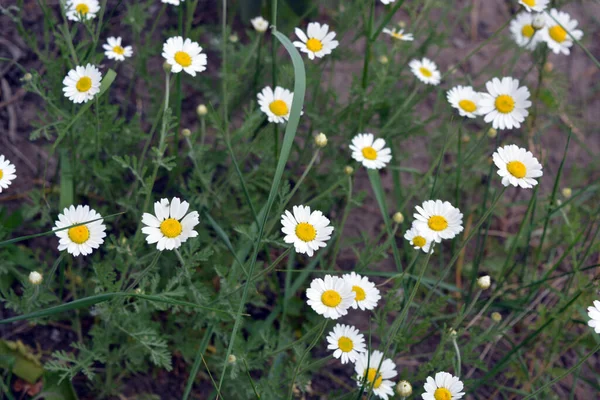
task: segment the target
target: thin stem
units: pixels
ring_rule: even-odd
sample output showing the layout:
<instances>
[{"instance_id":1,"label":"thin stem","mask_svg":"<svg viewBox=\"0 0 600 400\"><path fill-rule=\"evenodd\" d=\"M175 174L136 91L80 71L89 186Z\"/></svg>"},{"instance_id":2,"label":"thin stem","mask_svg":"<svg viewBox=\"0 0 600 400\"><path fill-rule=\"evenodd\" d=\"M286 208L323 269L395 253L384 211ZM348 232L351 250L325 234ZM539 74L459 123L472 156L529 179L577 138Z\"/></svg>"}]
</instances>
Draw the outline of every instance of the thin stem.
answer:
<instances>
[{"instance_id":1,"label":"thin stem","mask_svg":"<svg viewBox=\"0 0 600 400\"><path fill-rule=\"evenodd\" d=\"M461 375L461 355L460 350L457 343L456 336L457 335L452 335L452 339L453 345L455 349L457 360L456 372L456 376L460 377Z\"/></svg>"}]
</instances>

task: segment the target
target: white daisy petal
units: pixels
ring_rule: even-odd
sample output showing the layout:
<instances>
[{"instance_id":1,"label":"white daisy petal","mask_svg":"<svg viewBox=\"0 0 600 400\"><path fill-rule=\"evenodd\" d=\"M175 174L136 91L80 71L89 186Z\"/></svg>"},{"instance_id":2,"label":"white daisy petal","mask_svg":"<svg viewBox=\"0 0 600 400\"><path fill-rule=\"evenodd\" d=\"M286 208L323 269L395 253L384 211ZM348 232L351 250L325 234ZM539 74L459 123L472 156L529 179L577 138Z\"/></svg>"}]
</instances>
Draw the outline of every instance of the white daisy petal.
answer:
<instances>
[{"instance_id":1,"label":"white daisy petal","mask_svg":"<svg viewBox=\"0 0 600 400\"><path fill-rule=\"evenodd\" d=\"M10 161L6 159L4 155L0 155L0 194L3 190L8 188L16 177L16 169L14 165Z\"/></svg>"}]
</instances>

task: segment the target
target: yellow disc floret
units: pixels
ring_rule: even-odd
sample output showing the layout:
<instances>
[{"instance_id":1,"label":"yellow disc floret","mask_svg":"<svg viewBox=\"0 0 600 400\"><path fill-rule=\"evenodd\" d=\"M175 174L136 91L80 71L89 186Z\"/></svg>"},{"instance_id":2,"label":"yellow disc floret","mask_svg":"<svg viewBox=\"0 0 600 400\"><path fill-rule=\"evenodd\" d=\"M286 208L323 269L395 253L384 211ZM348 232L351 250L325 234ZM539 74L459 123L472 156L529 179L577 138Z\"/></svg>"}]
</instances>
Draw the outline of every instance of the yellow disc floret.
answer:
<instances>
[{"instance_id":1,"label":"yellow disc floret","mask_svg":"<svg viewBox=\"0 0 600 400\"><path fill-rule=\"evenodd\" d=\"M123 55L125 51L123 47L119 45L113 47L113 52L120 55Z\"/></svg>"},{"instance_id":2,"label":"yellow disc floret","mask_svg":"<svg viewBox=\"0 0 600 400\"><path fill-rule=\"evenodd\" d=\"M90 89L92 85L92 81L90 77L84 76L79 79L76 84L76 89L80 92L86 92Z\"/></svg>"},{"instance_id":3,"label":"yellow disc floret","mask_svg":"<svg viewBox=\"0 0 600 400\"><path fill-rule=\"evenodd\" d=\"M426 242L426 240L424 237L420 236L414 236L412 240L414 246L421 247L425 246Z\"/></svg>"},{"instance_id":4,"label":"yellow disc floret","mask_svg":"<svg viewBox=\"0 0 600 400\"><path fill-rule=\"evenodd\" d=\"M565 41L567 37L567 32L561 26L557 25L551 27L548 32L551 38L555 41L559 43L561 43Z\"/></svg>"},{"instance_id":5,"label":"yellow disc floret","mask_svg":"<svg viewBox=\"0 0 600 400\"><path fill-rule=\"evenodd\" d=\"M377 373L377 368L369 368L367 372L367 379L369 384L372 384L375 389L379 388L381 386L383 379L381 375Z\"/></svg>"},{"instance_id":6,"label":"yellow disc floret","mask_svg":"<svg viewBox=\"0 0 600 400\"><path fill-rule=\"evenodd\" d=\"M522 162L518 161L512 161L507 164L507 169L509 173L515 177L520 179L525 177L527 171L526 167Z\"/></svg>"},{"instance_id":7,"label":"yellow disc floret","mask_svg":"<svg viewBox=\"0 0 600 400\"><path fill-rule=\"evenodd\" d=\"M286 116L289 112L289 110L287 104L282 100L274 100L274 101L270 103L269 108L272 113L279 117Z\"/></svg>"},{"instance_id":8,"label":"yellow disc floret","mask_svg":"<svg viewBox=\"0 0 600 400\"><path fill-rule=\"evenodd\" d=\"M355 299L356 301L360 301L365 300L366 296L366 292L361 287L357 286L352 286L352 291L354 291L356 295L355 294Z\"/></svg>"},{"instance_id":9,"label":"yellow disc floret","mask_svg":"<svg viewBox=\"0 0 600 400\"><path fill-rule=\"evenodd\" d=\"M187 53L183 51L178 51L177 53L176 51L174 58L177 63L183 67L187 67L191 65L192 61L191 56Z\"/></svg>"},{"instance_id":10,"label":"yellow disc floret","mask_svg":"<svg viewBox=\"0 0 600 400\"><path fill-rule=\"evenodd\" d=\"M439 388L434 392L434 396L435 400L451 400L452 398L451 392L448 389L444 388Z\"/></svg>"},{"instance_id":11,"label":"yellow disc floret","mask_svg":"<svg viewBox=\"0 0 600 400\"><path fill-rule=\"evenodd\" d=\"M80 244L86 243L90 236L90 231L86 225L81 225L68 229L68 236L73 243Z\"/></svg>"},{"instance_id":12,"label":"yellow disc floret","mask_svg":"<svg viewBox=\"0 0 600 400\"><path fill-rule=\"evenodd\" d=\"M295 231L297 237L301 240L305 242L309 242L315 239L316 237L316 231L313 225L303 222L297 225Z\"/></svg>"},{"instance_id":13,"label":"yellow disc floret","mask_svg":"<svg viewBox=\"0 0 600 400\"><path fill-rule=\"evenodd\" d=\"M323 46L322 42L319 39L311 38L306 42L306 45L307 49L313 52L317 52L321 50L322 50Z\"/></svg>"},{"instance_id":14,"label":"yellow disc floret","mask_svg":"<svg viewBox=\"0 0 600 400\"><path fill-rule=\"evenodd\" d=\"M88 5L83 3L79 3L75 8L76 12L79 14L86 15L90 10Z\"/></svg>"},{"instance_id":15,"label":"yellow disc floret","mask_svg":"<svg viewBox=\"0 0 600 400\"><path fill-rule=\"evenodd\" d=\"M515 107L515 102L513 98L509 95L506 95L502 94L504 95L499 95L495 100L495 108L501 113L507 114L511 112L512 112Z\"/></svg>"},{"instance_id":16,"label":"yellow disc floret","mask_svg":"<svg viewBox=\"0 0 600 400\"><path fill-rule=\"evenodd\" d=\"M436 215L429 217L428 224L429 228L435 231L441 231L445 230L448 226L448 221L442 216Z\"/></svg>"},{"instance_id":17,"label":"yellow disc floret","mask_svg":"<svg viewBox=\"0 0 600 400\"><path fill-rule=\"evenodd\" d=\"M344 352L349 352L353 350L353 341L349 338L345 336L343 336L338 339L338 348Z\"/></svg>"},{"instance_id":18,"label":"yellow disc floret","mask_svg":"<svg viewBox=\"0 0 600 400\"><path fill-rule=\"evenodd\" d=\"M369 160L375 160L377 157L377 152L374 148L369 146L370 147L364 147L362 150L363 157Z\"/></svg>"},{"instance_id":19,"label":"yellow disc floret","mask_svg":"<svg viewBox=\"0 0 600 400\"><path fill-rule=\"evenodd\" d=\"M473 101L466 99L459 101L459 107L465 111L470 113L474 112L477 108L476 104Z\"/></svg>"},{"instance_id":20,"label":"yellow disc floret","mask_svg":"<svg viewBox=\"0 0 600 400\"><path fill-rule=\"evenodd\" d=\"M420 67L420 69L419 69L422 75L429 78L430 77L433 75L431 71L428 69L424 67Z\"/></svg>"},{"instance_id":21,"label":"yellow disc floret","mask_svg":"<svg viewBox=\"0 0 600 400\"><path fill-rule=\"evenodd\" d=\"M321 299L324 305L328 307L335 307L337 306L341 303L342 299L340 295L337 291L333 290L327 290L322 294Z\"/></svg>"},{"instance_id":22,"label":"yellow disc floret","mask_svg":"<svg viewBox=\"0 0 600 400\"><path fill-rule=\"evenodd\" d=\"M181 223L177 220L172 218L168 218L162 222L160 226L160 230L164 236L170 238L174 238L180 235L182 231L182 227Z\"/></svg>"}]
</instances>

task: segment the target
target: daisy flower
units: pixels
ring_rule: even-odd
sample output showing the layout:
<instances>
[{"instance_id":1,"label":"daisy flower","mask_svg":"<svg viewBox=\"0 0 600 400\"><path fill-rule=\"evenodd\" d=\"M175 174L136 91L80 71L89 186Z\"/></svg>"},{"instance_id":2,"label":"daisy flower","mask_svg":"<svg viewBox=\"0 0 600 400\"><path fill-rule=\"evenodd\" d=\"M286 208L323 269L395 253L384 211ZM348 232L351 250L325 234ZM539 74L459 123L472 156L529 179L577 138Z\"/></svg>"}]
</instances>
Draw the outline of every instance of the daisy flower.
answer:
<instances>
[{"instance_id":1,"label":"daisy flower","mask_svg":"<svg viewBox=\"0 0 600 400\"><path fill-rule=\"evenodd\" d=\"M413 226L405 232L404 238L409 241L410 245L411 245L416 249L422 249L426 253L430 253L430 248L434 242L430 235L420 232L417 228L413 222Z\"/></svg>"},{"instance_id":2,"label":"daisy flower","mask_svg":"<svg viewBox=\"0 0 600 400\"><path fill-rule=\"evenodd\" d=\"M359 332L359 330L352 326L337 323L327 337L328 345L328 350L334 350L333 356L336 358L341 359L341 363L345 364L348 362L354 363L359 354L365 352L366 348L364 339L364 335Z\"/></svg>"},{"instance_id":3,"label":"daisy flower","mask_svg":"<svg viewBox=\"0 0 600 400\"><path fill-rule=\"evenodd\" d=\"M464 386L458 377L454 377L452 374L445 372L439 372L435 374L435 379L431 377L428 377L424 386L425 391L422 395L422 400L456 400L460 399L464 396L464 392L460 392L463 390Z\"/></svg>"},{"instance_id":4,"label":"daisy flower","mask_svg":"<svg viewBox=\"0 0 600 400\"><path fill-rule=\"evenodd\" d=\"M521 47L524 47L529 50L533 50L537 46L541 39L541 33L537 33L534 24L534 20L535 16L533 14L525 12L521 12L511 21L510 28L511 33L517 45Z\"/></svg>"},{"instance_id":5,"label":"daisy flower","mask_svg":"<svg viewBox=\"0 0 600 400\"><path fill-rule=\"evenodd\" d=\"M414 59L410 61L409 66L414 75L421 81L426 84L437 85L441 82L441 75L435 63L427 58L423 58L422 60L418 60Z\"/></svg>"},{"instance_id":6,"label":"daisy flower","mask_svg":"<svg viewBox=\"0 0 600 400\"><path fill-rule=\"evenodd\" d=\"M14 165L7 159L6 159L4 155L0 155L0 194L3 190L8 188L16 177L16 169Z\"/></svg>"},{"instance_id":7,"label":"daisy flower","mask_svg":"<svg viewBox=\"0 0 600 400\"><path fill-rule=\"evenodd\" d=\"M127 46L123 47L121 41L122 43L122 37L109 37L106 44L102 45L105 50L105 55L110 59L114 59L118 61L124 61L126 57L130 57L134 54L131 46Z\"/></svg>"},{"instance_id":8,"label":"daisy flower","mask_svg":"<svg viewBox=\"0 0 600 400\"><path fill-rule=\"evenodd\" d=\"M346 315L355 298L355 294L345 280L336 276L326 275L323 279L317 278L312 281L310 287L306 290L307 304L316 312L326 318L337 319L341 316Z\"/></svg>"},{"instance_id":9,"label":"daisy flower","mask_svg":"<svg viewBox=\"0 0 600 400\"><path fill-rule=\"evenodd\" d=\"M100 214L86 206L79 205L75 208L72 204L70 207L63 210L63 213L58 215L58 219L55 223L54 231L59 240L58 250L62 251L66 249L68 253L77 256L81 255L85 256L92 253L94 249L97 249L104 241L106 227ZM83 224L67 229L63 229L58 231L56 230L77 224Z\"/></svg>"},{"instance_id":10,"label":"daisy flower","mask_svg":"<svg viewBox=\"0 0 600 400\"><path fill-rule=\"evenodd\" d=\"M251 23L253 27L257 32L262 33L263 33L268 29L269 25L268 21L261 16L259 16L250 20Z\"/></svg>"},{"instance_id":11,"label":"daisy flower","mask_svg":"<svg viewBox=\"0 0 600 400\"><path fill-rule=\"evenodd\" d=\"M207 60L207 55L202 53L202 47L197 43L190 40L189 38L184 40L181 36L170 37L164 44L162 55L168 64L172 67L171 71L174 73L180 73L182 70L195 77L197 72L202 72L206 70Z\"/></svg>"},{"instance_id":12,"label":"daisy flower","mask_svg":"<svg viewBox=\"0 0 600 400\"><path fill-rule=\"evenodd\" d=\"M352 153L352 157L357 161L362 163L365 168L372 169L380 169L385 167L392 159L391 150L385 146L385 140L380 138L374 140L374 135L370 133L361 133L354 137L350 146Z\"/></svg>"},{"instance_id":13,"label":"daisy flower","mask_svg":"<svg viewBox=\"0 0 600 400\"><path fill-rule=\"evenodd\" d=\"M532 11L540 12L545 10L550 0L519 0L519 4L523 5L527 11L531 12Z\"/></svg>"},{"instance_id":14,"label":"daisy flower","mask_svg":"<svg viewBox=\"0 0 600 400\"><path fill-rule=\"evenodd\" d=\"M322 25L316 22L308 24L306 35L300 28L295 28L296 36L302 41L297 41L293 42L294 46L300 49L300 51L308 54L309 59L313 60L316 57L321 58L325 55L330 54L332 50L338 47L339 43L337 40L333 40L337 34L334 32L329 32L329 27L326 23Z\"/></svg>"},{"instance_id":15,"label":"daisy flower","mask_svg":"<svg viewBox=\"0 0 600 400\"><path fill-rule=\"evenodd\" d=\"M352 309L370 310L374 309L381 297L379 290L375 287L374 283L370 282L367 277L363 277L355 272L351 272L350 274L346 274L342 277L351 288L355 295L354 301L352 305Z\"/></svg>"},{"instance_id":16,"label":"daisy flower","mask_svg":"<svg viewBox=\"0 0 600 400\"><path fill-rule=\"evenodd\" d=\"M311 258L315 251L322 247L326 247L326 242L330 239L334 228L329 225L330 220L324 216L321 211L316 210L311 213L310 206L293 206L293 213L287 210L281 217L282 231L285 235L284 242L293 244L297 253L307 254Z\"/></svg>"},{"instance_id":17,"label":"daisy flower","mask_svg":"<svg viewBox=\"0 0 600 400\"><path fill-rule=\"evenodd\" d=\"M169 4L177 6L184 2L186 0L161 0L162 3Z\"/></svg>"},{"instance_id":18,"label":"daisy flower","mask_svg":"<svg viewBox=\"0 0 600 400\"><path fill-rule=\"evenodd\" d=\"M142 222L146 226L142 228L142 233L147 235L146 240L148 244L157 243L157 249L160 251L177 249L188 239L198 235L194 228L199 222L199 215L197 211L193 211L186 215L189 208L189 203L185 201L181 202L179 198L174 197L170 203L168 199L162 199L154 203L155 216L149 213L143 213Z\"/></svg>"},{"instance_id":19,"label":"daisy flower","mask_svg":"<svg viewBox=\"0 0 600 400\"><path fill-rule=\"evenodd\" d=\"M83 19L89 20L95 18L100 8L98 0L67 0L66 5L66 15L69 20L76 21L80 21Z\"/></svg>"},{"instance_id":20,"label":"daisy flower","mask_svg":"<svg viewBox=\"0 0 600 400\"><path fill-rule=\"evenodd\" d=\"M440 243L442 239L452 239L463 230L462 223L462 219L463 215L458 208L454 207L447 201L443 202L440 200L427 200L420 206L416 206L417 213L414 214L414 225L421 234L431 237L431 240Z\"/></svg>"},{"instance_id":21,"label":"daisy flower","mask_svg":"<svg viewBox=\"0 0 600 400\"><path fill-rule=\"evenodd\" d=\"M596 333L600 333L600 301L596 300L592 303L595 305L588 307L588 315L590 318L589 322L588 320L588 325L594 329Z\"/></svg>"},{"instance_id":22,"label":"daisy flower","mask_svg":"<svg viewBox=\"0 0 600 400\"><path fill-rule=\"evenodd\" d=\"M381 0L381 2L385 5L395 2L395 0Z\"/></svg>"},{"instance_id":23,"label":"daisy flower","mask_svg":"<svg viewBox=\"0 0 600 400\"><path fill-rule=\"evenodd\" d=\"M100 86L102 75L96 67L88 63L85 67L79 66L69 71L63 82L63 91L65 96L75 103L89 102L100 90Z\"/></svg>"},{"instance_id":24,"label":"daisy flower","mask_svg":"<svg viewBox=\"0 0 600 400\"><path fill-rule=\"evenodd\" d=\"M459 111L460 116L471 118L475 118L480 112L480 107L481 95L469 86L460 86L460 85L453 88L447 92L447 99L451 106L455 108Z\"/></svg>"},{"instance_id":25,"label":"daisy flower","mask_svg":"<svg viewBox=\"0 0 600 400\"><path fill-rule=\"evenodd\" d=\"M573 44L573 38L580 40L583 36L583 32L577 28L579 22L570 17L566 12L551 9L548 15L546 13L546 24L547 28L541 31L543 39L551 50L556 54L561 54L570 55L570 48Z\"/></svg>"},{"instance_id":26,"label":"daisy flower","mask_svg":"<svg viewBox=\"0 0 600 400\"><path fill-rule=\"evenodd\" d=\"M482 93L481 108L481 113L485 114L484 121L488 123L491 122L494 129L506 129L519 128L521 124L529 114L527 110L532 104L529 100L530 93L527 87L523 86L519 87L519 81L510 77L503 77L502 80L494 78L486 83L487 93Z\"/></svg>"},{"instance_id":27,"label":"daisy flower","mask_svg":"<svg viewBox=\"0 0 600 400\"><path fill-rule=\"evenodd\" d=\"M516 187L531 188L539 183L535 180L543 175L542 166L529 150L528 151L513 144L498 148L492 157L495 164L498 168L498 173L502 178L502 184L505 186L512 185Z\"/></svg>"},{"instance_id":28,"label":"daisy flower","mask_svg":"<svg viewBox=\"0 0 600 400\"><path fill-rule=\"evenodd\" d=\"M405 34L403 29L398 30L394 28L390 29L384 27L383 32L383 33L387 34L396 39L404 41L411 41L415 40L413 34L407 33Z\"/></svg>"},{"instance_id":29,"label":"daisy flower","mask_svg":"<svg viewBox=\"0 0 600 400\"><path fill-rule=\"evenodd\" d=\"M267 85L257 96L260 108L267 116L269 122L278 123L285 123L289 118L291 108L293 99L293 93L287 89L277 86L274 91Z\"/></svg>"},{"instance_id":30,"label":"daisy flower","mask_svg":"<svg viewBox=\"0 0 600 400\"><path fill-rule=\"evenodd\" d=\"M387 400L389 396L393 396L393 390L394 384L390 379L395 377L397 373L395 369L395 365L391 359L385 359L382 363L383 356L382 352L376 350L371 353L366 352L360 354L357 358L355 365L355 371L357 375L357 386L365 386L366 391L373 387L373 393L382 399Z\"/></svg>"}]
</instances>

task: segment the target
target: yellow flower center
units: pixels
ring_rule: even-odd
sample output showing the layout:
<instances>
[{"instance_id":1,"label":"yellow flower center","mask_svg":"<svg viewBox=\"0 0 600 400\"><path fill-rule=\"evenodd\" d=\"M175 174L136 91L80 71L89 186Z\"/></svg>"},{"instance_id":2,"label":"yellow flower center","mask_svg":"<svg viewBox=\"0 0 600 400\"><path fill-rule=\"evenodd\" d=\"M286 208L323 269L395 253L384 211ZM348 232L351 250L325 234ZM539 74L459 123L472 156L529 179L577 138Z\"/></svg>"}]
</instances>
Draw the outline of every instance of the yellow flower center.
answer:
<instances>
[{"instance_id":1,"label":"yellow flower center","mask_svg":"<svg viewBox=\"0 0 600 400\"><path fill-rule=\"evenodd\" d=\"M463 109L465 111L470 113L474 112L477 108L476 104L473 101L465 99L460 101L459 102L459 107Z\"/></svg>"},{"instance_id":2,"label":"yellow flower center","mask_svg":"<svg viewBox=\"0 0 600 400\"><path fill-rule=\"evenodd\" d=\"M299 223L296 227L295 232L297 237L301 240L305 242L309 242L315 239L316 237L316 231L313 225L306 223L302 222L304 223Z\"/></svg>"},{"instance_id":3,"label":"yellow flower center","mask_svg":"<svg viewBox=\"0 0 600 400\"><path fill-rule=\"evenodd\" d=\"M526 5L530 7L534 7L536 5L536 1L534 0L522 0Z\"/></svg>"},{"instance_id":4,"label":"yellow flower center","mask_svg":"<svg viewBox=\"0 0 600 400\"><path fill-rule=\"evenodd\" d=\"M510 174L517 178L522 178L526 176L526 171L527 171L526 167L522 162L518 161L512 161L507 164L507 169Z\"/></svg>"},{"instance_id":5,"label":"yellow flower center","mask_svg":"<svg viewBox=\"0 0 600 400\"><path fill-rule=\"evenodd\" d=\"M2 179L4 174L2 169L0 169L0 179Z\"/></svg>"},{"instance_id":6,"label":"yellow flower center","mask_svg":"<svg viewBox=\"0 0 600 400\"><path fill-rule=\"evenodd\" d=\"M353 342L350 338L343 336L338 339L338 348L344 352L349 352L353 350Z\"/></svg>"},{"instance_id":7,"label":"yellow flower center","mask_svg":"<svg viewBox=\"0 0 600 400\"><path fill-rule=\"evenodd\" d=\"M432 76L432 72L428 69L424 67L420 67L420 69L419 69L422 75L426 77L430 77Z\"/></svg>"},{"instance_id":8,"label":"yellow flower center","mask_svg":"<svg viewBox=\"0 0 600 400\"><path fill-rule=\"evenodd\" d=\"M535 31L532 25L530 24L526 25L524 25L521 32L524 37L531 38L534 34Z\"/></svg>"},{"instance_id":9,"label":"yellow flower center","mask_svg":"<svg viewBox=\"0 0 600 400\"><path fill-rule=\"evenodd\" d=\"M83 3L79 3L75 8L76 12L79 14L85 15L90 11L88 5L87 5Z\"/></svg>"},{"instance_id":10,"label":"yellow flower center","mask_svg":"<svg viewBox=\"0 0 600 400\"><path fill-rule=\"evenodd\" d=\"M377 151L372 147L366 147L362 149L362 153L364 157L365 158L369 160L375 160L377 157Z\"/></svg>"},{"instance_id":11,"label":"yellow flower center","mask_svg":"<svg viewBox=\"0 0 600 400\"><path fill-rule=\"evenodd\" d=\"M377 373L377 368L369 368L367 372L367 379L369 383L374 385L372 386L376 389L380 387L382 383L383 379L381 375Z\"/></svg>"},{"instance_id":12,"label":"yellow flower center","mask_svg":"<svg viewBox=\"0 0 600 400\"><path fill-rule=\"evenodd\" d=\"M279 117L281 117L286 115L290 112L289 111L287 104L282 100L274 100L274 101L270 103L269 108L272 113Z\"/></svg>"},{"instance_id":13,"label":"yellow flower center","mask_svg":"<svg viewBox=\"0 0 600 400\"><path fill-rule=\"evenodd\" d=\"M86 242L89 238L90 237L90 233L88 227L85 225L81 225L79 226L73 227L69 229L68 230L68 236L72 242L76 243L77 244L82 244Z\"/></svg>"},{"instance_id":14,"label":"yellow flower center","mask_svg":"<svg viewBox=\"0 0 600 400\"><path fill-rule=\"evenodd\" d=\"M352 291L354 291L356 295L355 296L355 300L357 301L361 301L365 299L366 298L366 294L364 290L361 287L357 286L352 286Z\"/></svg>"},{"instance_id":15,"label":"yellow flower center","mask_svg":"<svg viewBox=\"0 0 600 400\"><path fill-rule=\"evenodd\" d=\"M565 41L567 36L567 32L560 26L556 25L549 29L549 34L552 39L557 42L561 43Z\"/></svg>"},{"instance_id":16,"label":"yellow flower center","mask_svg":"<svg viewBox=\"0 0 600 400\"><path fill-rule=\"evenodd\" d=\"M113 52L120 55L123 55L125 51L123 47L118 45L114 47L113 48Z\"/></svg>"},{"instance_id":17,"label":"yellow flower center","mask_svg":"<svg viewBox=\"0 0 600 400\"><path fill-rule=\"evenodd\" d=\"M422 247L426 244L426 240L424 237L420 236L414 236L412 240L414 246L421 247Z\"/></svg>"},{"instance_id":18,"label":"yellow flower center","mask_svg":"<svg viewBox=\"0 0 600 400\"><path fill-rule=\"evenodd\" d=\"M90 77L85 76L80 78L76 84L76 87L79 92L86 92L90 89L92 85L92 81Z\"/></svg>"},{"instance_id":19,"label":"yellow flower center","mask_svg":"<svg viewBox=\"0 0 600 400\"><path fill-rule=\"evenodd\" d=\"M513 98L509 95L500 95L496 98L495 103L495 108L501 113L507 114L511 112L512 112L515 107L515 102Z\"/></svg>"},{"instance_id":20,"label":"yellow flower center","mask_svg":"<svg viewBox=\"0 0 600 400\"><path fill-rule=\"evenodd\" d=\"M444 388L439 388L434 392L434 396L435 400L451 400L452 398L451 392L448 389Z\"/></svg>"},{"instance_id":21,"label":"yellow flower center","mask_svg":"<svg viewBox=\"0 0 600 400\"><path fill-rule=\"evenodd\" d=\"M445 230L448 226L448 221L442 216L436 215L429 217L428 224L429 228L435 231L441 231Z\"/></svg>"},{"instance_id":22,"label":"yellow flower center","mask_svg":"<svg viewBox=\"0 0 600 400\"><path fill-rule=\"evenodd\" d=\"M398 39L402 39L404 36L404 35L398 32L392 32L392 34L391 34L394 38Z\"/></svg>"},{"instance_id":23,"label":"yellow flower center","mask_svg":"<svg viewBox=\"0 0 600 400\"><path fill-rule=\"evenodd\" d=\"M319 39L311 38L306 42L306 46L310 51L315 52L322 50L323 46L322 42Z\"/></svg>"},{"instance_id":24,"label":"yellow flower center","mask_svg":"<svg viewBox=\"0 0 600 400\"><path fill-rule=\"evenodd\" d=\"M327 290L322 294L321 299L324 305L328 307L334 307L338 306L341 302L341 300L342 300L340 295L337 291L333 290Z\"/></svg>"},{"instance_id":25,"label":"yellow flower center","mask_svg":"<svg viewBox=\"0 0 600 400\"><path fill-rule=\"evenodd\" d=\"M172 218L168 218L162 222L160 226L160 230L163 234L165 236L169 238L174 238L180 235L182 231L182 227L181 223L177 220Z\"/></svg>"},{"instance_id":26,"label":"yellow flower center","mask_svg":"<svg viewBox=\"0 0 600 400\"><path fill-rule=\"evenodd\" d=\"M191 56L187 53L183 51L178 51L177 53L176 51L174 58L177 63L183 67L187 67L191 65L192 61Z\"/></svg>"}]
</instances>

